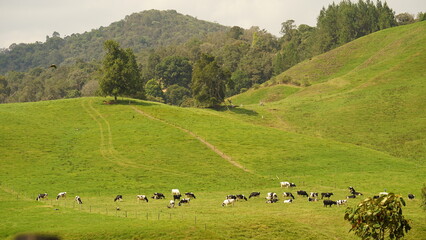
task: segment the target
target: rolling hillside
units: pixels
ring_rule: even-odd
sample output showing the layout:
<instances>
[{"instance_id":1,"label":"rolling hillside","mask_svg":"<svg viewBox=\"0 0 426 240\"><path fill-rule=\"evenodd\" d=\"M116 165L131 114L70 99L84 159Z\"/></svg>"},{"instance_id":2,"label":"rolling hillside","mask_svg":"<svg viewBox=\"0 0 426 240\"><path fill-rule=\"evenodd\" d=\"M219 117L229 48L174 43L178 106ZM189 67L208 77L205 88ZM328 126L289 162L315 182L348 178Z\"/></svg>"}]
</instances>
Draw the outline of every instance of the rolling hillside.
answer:
<instances>
[{"instance_id":1,"label":"rolling hillside","mask_svg":"<svg viewBox=\"0 0 426 240\"><path fill-rule=\"evenodd\" d=\"M414 24L389 29L372 34L299 64L266 83L259 90L252 90L232 98L233 103L237 105L243 104L246 109L256 112L265 118L248 117L249 121L290 131L362 146L388 153L395 156L409 159L416 162L423 162L426 151L426 109L423 105L426 101L426 70L424 63L426 56L426 21ZM292 94L277 99L277 84L286 79L301 85L309 85ZM268 102L263 106L259 106L259 101ZM254 96L260 93L264 96L258 99Z\"/></svg>"},{"instance_id":2,"label":"rolling hillside","mask_svg":"<svg viewBox=\"0 0 426 240\"><path fill-rule=\"evenodd\" d=\"M321 203L310 203L298 196L294 204L265 204L264 195L269 191L281 192L279 181L288 180L297 183L299 189L310 191L333 191L339 200L348 194L347 186L352 185L369 197L386 188L390 192L419 194L425 166L363 147L282 131L238 120L234 115L244 116L249 114L260 117L258 113L238 108L229 113L205 109L188 109L141 101L125 100L116 105L103 104L103 98L83 98L78 99L0 105L1 136L0 203L0 238L9 238L21 232L36 232L56 234L66 239L132 239L159 237L168 239L179 237L198 239L211 238L215 239L236 238L281 239L284 233L288 239L298 239L302 236L310 236L314 239L354 239L353 235L347 233L349 227L343 220L344 208L323 208ZM190 205L171 209L166 208L168 200L152 200L148 203L136 203L136 193L150 196L155 192L163 192L170 200L172 188L194 192L197 196ZM405 213L412 220L413 230L407 239L417 239L425 233L424 216L419 210L418 199L408 204ZM220 207L225 195L242 193L248 196L251 191L261 191L261 197L238 203L233 207ZM34 200L38 193L50 194L50 199L39 202ZM67 200L54 201L57 192L68 192ZM78 207L73 200L74 195L80 195L84 204ZM115 204L112 200L118 194L124 195L124 201ZM357 199L349 203L356 204ZM327 225L331 221L336 224Z\"/></svg>"}]
</instances>

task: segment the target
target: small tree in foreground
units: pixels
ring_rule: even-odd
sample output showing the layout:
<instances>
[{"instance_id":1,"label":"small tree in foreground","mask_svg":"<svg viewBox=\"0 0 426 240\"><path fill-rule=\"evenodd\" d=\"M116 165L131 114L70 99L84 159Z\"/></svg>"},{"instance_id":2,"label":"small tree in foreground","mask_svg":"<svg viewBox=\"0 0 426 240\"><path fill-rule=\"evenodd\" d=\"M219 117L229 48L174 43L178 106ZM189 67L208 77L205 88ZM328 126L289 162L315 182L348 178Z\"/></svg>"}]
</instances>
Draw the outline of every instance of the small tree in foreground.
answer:
<instances>
[{"instance_id":1,"label":"small tree in foreground","mask_svg":"<svg viewBox=\"0 0 426 240\"><path fill-rule=\"evenodd\" d=\"M363 201L353 208L347 207L344 219L350 222L353 227L349 230L355 232L355 234L363 239L377 239L384 240L386 235L393 239L401 239L411 228L408 222L402 214L402 206L405 206L405 202L401 196L391 193L389 193L376 199L368 198Z\"/></svg>"}]
</instances>

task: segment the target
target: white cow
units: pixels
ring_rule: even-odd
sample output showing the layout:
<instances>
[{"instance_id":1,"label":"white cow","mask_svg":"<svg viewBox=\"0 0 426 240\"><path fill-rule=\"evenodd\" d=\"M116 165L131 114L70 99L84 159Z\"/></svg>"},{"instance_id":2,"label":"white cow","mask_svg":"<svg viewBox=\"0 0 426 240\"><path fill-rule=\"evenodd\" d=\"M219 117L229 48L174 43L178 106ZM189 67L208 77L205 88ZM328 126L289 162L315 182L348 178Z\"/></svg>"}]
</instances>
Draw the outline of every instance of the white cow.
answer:
<instances>
[{"instance_id":1,"label":"white cow","mask_svg":"<svg viewBox=\"0 0 426 240\"><path fill-rule=\"evenodd\" d=\"M285 202L283 203L292 203L293 201L293 199L288 199L283 201Z\"/></svg>"},{"instance_id":2,"label":"white cow","mask_svg":"<svg viewBox=\"0 0 426 240\"><path fill-rule=\"evenodd\" d=\"M170 208L174 208L175 206L175 201L174 200L170 200L169 205L166 207Z\"/></svg>"},{"instance_id":3,"label":"white cow","mask_svg":"<svg viewBox=\"0 0 426 240\"><path fill-rule=\"evenodd\" d=\"M56 200L59 200L59 198L66 198L66 192L61 192L57 195Z\"/></svg>"},{"instance_id":4,"label":"white cow","mask_svg":"<svg viewBox=\"0 0 426 240\"><path fill-rule=\"evenodd\" d=\"M278 197L276 193L272 192L268 192L266 198L264 199L269 200L277 199Z\"/></svg>"},{"instance_id":5,"label":"white cow","mask_svg":"<svg viewBox=\"0 0 426 240\"><path fill-rule=\"evenodd\" d=\"M232 204L233 206L236 200L234 199L227 199L223 201L222 206L227 206Z\"/></svg>"},{"instance_id":6,"label":"white cow","mask_svg":"<svg viewBox=\"0 0 426 240\"><path fill-rule=\"evenodd\" d=\"M336 201L337 205L341 206L339 205L345 205L347 202L347 200L338 200Z\"/></svg>"},{"instance_id":7,"label":"white cow","mask_svg":"<svg viewBox=\"0 0 426 240\"><path fill-rule=\"evenodd\" d=\"M295 187L297 186L293 183L287 182L280 182L280 186L283 187L288 187L286 188L291 187Z\"/></svg>"},{"instance_id":8,"label":"white cow","mask_svg":"<svg viewBox=\"0 0 426 240\"><path fill-rule=\"evenodd\" d=\"M137 195L137 199L140 200L146 200L144 201L148 202L148 197L147 199L146 195Z\"/></svg>"},{"instance_id":9,"label":"white cow","mask_svg":"<svg viewBox=\"0 0 426 240\"><path fill-rule=\"evenodd\" d=\"M180 191L178 190L180 189L172 189L172 195L181 195Z\"/></svg>"}]
</instances>

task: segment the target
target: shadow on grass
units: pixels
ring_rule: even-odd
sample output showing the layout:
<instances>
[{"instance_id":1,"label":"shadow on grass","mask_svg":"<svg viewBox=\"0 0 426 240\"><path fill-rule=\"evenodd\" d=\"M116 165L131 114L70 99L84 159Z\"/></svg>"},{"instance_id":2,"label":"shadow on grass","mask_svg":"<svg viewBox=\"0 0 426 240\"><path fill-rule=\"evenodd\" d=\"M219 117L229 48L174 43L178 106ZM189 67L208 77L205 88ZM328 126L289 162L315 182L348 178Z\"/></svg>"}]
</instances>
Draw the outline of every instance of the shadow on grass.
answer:
<instances>
[{"instance_id":1,"label":"shadow on grass","mask_svg":"<svg viewBox=\"0 0 426 240\"><path fill-rule=\"evenodd\" d=\"M256 116L259 114L255 111L246 109L238 107L229 107L223 106L219 108L214 108L218 111L224 112L226 111L230 111L237 114L243 114L251 116Z\"/></svg>"},{"instance_id":2,"label":"shadow on grass","mask_svg":"<svg viewBox=\"0 0 426 240\"><path fill-rule=\"evenodd\" d=\"M155 103L147 102L142 100L130 99L118 99L117 101L111 100L103 100L102 103L106 105L135 105L146 106L150 106L155 105Z\"/></svg>"}]
</instances>

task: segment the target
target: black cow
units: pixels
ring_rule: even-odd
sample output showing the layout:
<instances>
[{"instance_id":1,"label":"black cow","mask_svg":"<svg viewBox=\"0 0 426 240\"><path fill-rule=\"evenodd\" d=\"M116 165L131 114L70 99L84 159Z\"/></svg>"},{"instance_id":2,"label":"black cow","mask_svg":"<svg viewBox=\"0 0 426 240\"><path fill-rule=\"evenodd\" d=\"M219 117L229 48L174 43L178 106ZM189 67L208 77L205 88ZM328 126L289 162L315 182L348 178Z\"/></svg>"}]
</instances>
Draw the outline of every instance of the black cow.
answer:
<instances>
[{"instance_id":1,"label":"black cow","mask_svg":"<svg viewBox=\"0 0 426 240\"><path fill-rule=\"evenodd\" d=\"M283 195L285 197L292 197L294 200L295 198L292 193L288 192L284 192Z\"/></svg>"},{"instance_id":2,"label":"black cow","mask_svg":"<svg viewBox=\"0 0 426 240\"><path fill-rule=\"evenodd\" d=\"M347 188L349 189L351 194L354 195L364 195L362 193L358 192L356 192L354 188L350 186L350 187Z\"/></svg>"},{"instance_id":3,"label":"black cow","mask_svg":"<svg viewBox=\"0 0 426 240\"><path fill-rule=\"evenodd\" d=\"M411 194L408 194L408 198L411 200L415 198L415 195Z\"/></svg>"},{"instance_id":4,"label":"black cow","mask_svg":"<svg viewBox=\"0 0 426 240\"><path fill-rule=\"evenodd\" d=\"M335 194L331 193L321 193L321 199L323 199L325 197L329 198L333 195Z\"/></svg>"},{"instance_id":5,"label":"black cow","mask_svg":"<svg viewBox=\"0 0 426 240\"><path fill-rule=\"evenodd\" d=\"M303 196L308 197L308 195L306 191L300 190L296 192L298 193L296 194Z\"/></svg>"},{"instance_id":6,"label":"black cow","mask_svg":"<svg viewBox=\"0 0 426 240\"><path fill-rule=\"evenodd\" d=\"M237 195L236 196L237 201L238 200L242 200L243 199L247 201L247 199L243 194L239 194Z\"/></svg>"},{"instance_id":7,"label":"black cow","mask_svg":"<svg viewBox=\"0 0 426 240\"><path fill-rule=\"evenodd\" d=\"M372 199L377 199L381 196L378 195L376 195L372 197L374 198Z\"/></svg>"},{"instance_id":8,"label":"black cow","mask_svg":"<svg viewBox=\"0 0 426 240\"><path fill-rule=\"evenodd\" d=\"M38 201L42 200L40 199L45 199L46 198L47 200L48 194L46 193L42 193L44 194L38 194L38 197L35 199Z\"/></svg>"},{"instance_id":9,"label":"black cow","mask_svg":"<svg viewBox=\"0 0 426 240\"><path fill-rule=\"evenodd\" d=\"M249 199L252 197L256 197L260 196L260 192L253 192L249 195Z\"/></svg>"},{"instance_id":10,"label":"black cow","mask_svg":"<svg viewBox=\"0 0 426 240\"><path fill-rule=\"evenodd\" d=\"M180 199L182 195L180 194L176 195L173 195L173 200L180 200Z\"/></svg>"},{"instance_id":11,"label":"black cow","mask_svg":"<svg viewBox=\"0 0 426 240\"><path fill-rule=\"evenodd\" d=\"M156 193L158 192L154 193L154 195L150 198L157 199L165 199L165 198L164 194L160 193Z\"/></svg>"},{"instance_id":12,"label":"black cow","mask_svg":"<svg viewBox=\"0 0 426 240\"><path fill-rule=\"evenodd\" d=\"M195 194L191 192L187 192L186 194L185 192L185 196L188 198L192 198L196 199L195 195L193 195Z\"/></svg>"},{"instance_id":13,"label":"black cow","mask_svg":"<svg viewBox=\"0 0 426 240\"><path fill-rule=\"evenodd\" d=\"M323 200L324 207L330 206L331 207L333 205L337 205L337 202L336 201L328 200Z\"/></svg>"},{"instance_id":14,"label":"black cow","mask_svg":"<svg viewBox=\"0 0 426 240\"><path fill-rule=\"evenodd\" d=\"M188 204L189 204L190 200L189 198L185 198L181 200L180 200L178 204L180 206L185 203Z\"/></svg>"},{"instance_id":15,"label":"black cow","mask_svg":"<svg viewBox=\"0 0 426 240\"><path fill-rule=\"evenodd\" d=\"M121 201L122 199L122 195L117 195L114 200L114 202L119 201L117 200Z\"/></svg>"}]
</instances>

